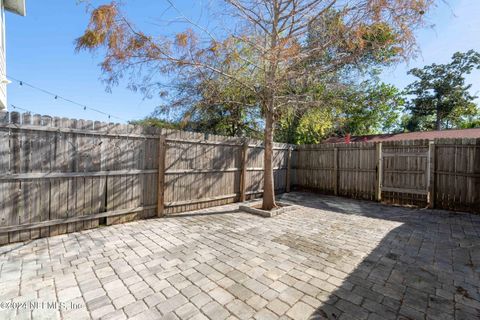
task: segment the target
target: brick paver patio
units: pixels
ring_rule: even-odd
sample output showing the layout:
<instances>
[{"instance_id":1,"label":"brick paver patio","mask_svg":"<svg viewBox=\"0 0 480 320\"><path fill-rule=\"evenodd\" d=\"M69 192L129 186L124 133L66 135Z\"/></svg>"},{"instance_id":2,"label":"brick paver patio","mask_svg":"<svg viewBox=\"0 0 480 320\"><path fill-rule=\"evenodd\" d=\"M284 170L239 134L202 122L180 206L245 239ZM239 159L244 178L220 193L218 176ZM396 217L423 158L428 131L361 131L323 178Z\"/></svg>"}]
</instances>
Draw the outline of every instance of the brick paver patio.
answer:
<instances>
[{"instance_id":1,"label":"brick paver patio","mask_svg":"<svg viewBox=\"0 0 480 320\"><path fill-rule=\"evenodd\" d=\"M480 317L480 216L467 214L384 206L375 203L304 193L292 193L284 197L302 205L297 211L267 219L236 211L238 204L213 208L185 216L140 221L0 247L0 318L32 319L85 319L94 318L117 319L207 319L290 319L398 319L475 319Z\"/></svg>"}]
</instances>

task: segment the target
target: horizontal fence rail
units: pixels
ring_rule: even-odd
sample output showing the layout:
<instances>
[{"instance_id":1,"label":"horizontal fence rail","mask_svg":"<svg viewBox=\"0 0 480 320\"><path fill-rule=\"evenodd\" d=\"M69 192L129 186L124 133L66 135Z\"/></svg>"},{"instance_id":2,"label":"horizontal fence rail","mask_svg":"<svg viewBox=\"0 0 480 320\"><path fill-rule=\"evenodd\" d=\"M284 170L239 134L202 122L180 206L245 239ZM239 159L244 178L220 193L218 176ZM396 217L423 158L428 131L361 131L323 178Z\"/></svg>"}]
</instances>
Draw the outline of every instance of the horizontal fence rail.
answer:
<instances>
[{"instance_id":1,"label":"horizontal fence rail","mask_svg":"<svg viewBox=\"0 0 480 320\"><path fill-rule=\"evenodd\" d=\"M202 134L173 130L17 113L0 112L0 244L62 234L92 228L102 224L115 224L139 219L172 214L229 203L262 195L263 148L261 141ZM287 180L289 144L274 144L274 162L275 188L277 192L285 192Z\"/></svg>"},{"instance_id":2,"label":"horizontal fence rail","mask_svg":"<svg viewBox=\"0 0 480 320\"><path fill-rule=\"evenodd\" d=\"M307 145L297 146L293 156L295 176L293 183L294 187L304 189L311 189L326 193L344 196L374 200L375 196L375 180L376 174L375 145L367 143L357 143L353 144L333 144Z\"/></svg>"},{"instance_id":3,"label":"horizontal fence rail","mask_svg":"<svg viewBox=\"0 0 480 320\"><path fill-rule=\"evenodd\" d=\"M115 224L134 220L173 214L250 199L263 194L264 149L261 141L155 128L27 114L0 112L0 244L62 234L96 227L101 224ZM294 146L275 142L273 150L274 186L277 193L288 191L292 188L313 190L342 196L395 203L474 212L480 212L480 139L438 139L434 141L422 140L375 143L329 144Z\"/></svg>"},{"instance_id":4,"label":"horizontal fence rail","mask_svg":"<svg viewBox=\"0 0 480 320\"><path fill-rule=\"evenodd\" d=\"M313 190L325 193L370 200L374 200L405 205L427 206L434 208L475 212L480 213L480 139L448 139L397 141L378 143L327 144L296 146L293 157L293 186L299 189Z\"/></svg>"}]
</instances>

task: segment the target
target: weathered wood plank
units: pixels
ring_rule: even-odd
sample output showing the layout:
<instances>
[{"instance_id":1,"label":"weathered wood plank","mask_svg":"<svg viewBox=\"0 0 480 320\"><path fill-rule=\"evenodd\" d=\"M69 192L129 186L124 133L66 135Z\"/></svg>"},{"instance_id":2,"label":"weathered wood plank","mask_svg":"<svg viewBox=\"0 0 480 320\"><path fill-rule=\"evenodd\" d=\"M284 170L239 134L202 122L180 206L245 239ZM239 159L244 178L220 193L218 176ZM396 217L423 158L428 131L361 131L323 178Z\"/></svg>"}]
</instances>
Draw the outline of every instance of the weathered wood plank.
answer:
<instances>
[{"instance_id":1,"label":"weathered wood plank","mask_svg":"<svg viewBox=\"0 0 480 320\"><path fill-rule=\"evenodd\" d=\"M242 145L242 139L177 131L109 124L84 120L67 119L4 113L0 113L0 219L3 227L16 227L8 229L0 229L0 244L44 236L60 234L97 226L100 218L110 224L157 216L163 196L163 214L170 214L224 204L259 196L263 191L263 142L250 140ZM274 186L277 192L289 191L291 185L357 198L378 200L383 193L385 200L403 204L426 203L426 190L437 208L478 211L480 170L479 139L444 139L435 143L434 155L426 140L383 143L381 164L378 149L373 143L327 144L308 146L297 146L293 154L288 144L275 144L273 156L274 174ZM163 179L160 173L162 152L158 142L161 132L169 146L164 155ZM105 213L118 212L112 215Z\"/></svg>"},{"instance_id":2,"label":"weathered wood plank","mask_svg":"<svg viewBox=\"0 0 480 320\"><path fill-rule=\"evenodd\" d=\"M23 204L21 200L21 196L22 186L20 182L16 182L11 184L10 185L10 198L13 200L9 203L12 207L12 210L10 214L10 225L14 225L21 224L22 221L21 216L23 213ZM10 172L15 173L21 172L20 168L21 164L20 153L20 134L16 131L12 131L10 135ZM17 125L21 125L21 115L17 112L11 112L10 117L11 123ZM16 242L20 241L20 233L16 231L9 233L9 242Z\"/></svg>"},{"instance_id":3,"label":"weathered wood plank","mask_svg":"<svg viewBox=\"0 0 480 320\"><path fill-rule=\"evenodd\" d=\"M287 167L285 185L285 189L287 193L289 193L291 189L291 179L292 155L292 149L293 148L289 147L287 153Z\"/></svg>"},{"instance_id":4,"label":"weathered wood plank","mask_svg":"<svg viewBox=\"0 0 480 320\"><path fill-rule=\"evenodd\" d=\"M165 186L165 168L167 148L166 137L162 134L159 139L159 148L158 177L157 200L157 216L161 218L164 214L164 210L165 200L164 196Z\"/></svg>"},{"instance_id":5,"label":"weathered wood plank","mask_svg":"<svg viewBox=\"0 0 480 320\"><path fill-rule=\"evenodd\" d=\"M11 124L0 124L0 130L9 130L17 132L24 131L49 132L58 132L60 133L78 135L78 134L85 135L100 136L104 137L119 138L142 139L158 139L158 135L134 134L128 134L120 132L114 133L107 131L100 132L91 130L81 130L76 128L60 127L45 127L39 126L25 125L19 126L13 123ZM78 121L75 119L68 120L73 122ZM66 118L62 119L67 120Z\"/></svg>"},{"instance_id":6,"label":"weathered wood plank","mask_svg":"<svg viewBox=\"0 0 480 320\"><path fill-rule=\"evenodd\" d=\"M244 143L241 150L241 166L240 187L240 202L244 202L246 200L247 182L247 172L248 152L248 142L244 142Z\"/></svg>"},{"instance_id":7,"label":"weathered wood plank","mask_svg":"<svg viewBox=\"0 0 480 320\"><path fill-rule=\"evenodd\" d=\"M338 173L338 148L334 148L333 151L333 175L333 186L334 194L338 196L339 184L338 178L339 180Z\"/></svg>"},{"instance_id":8,"label":"weathered wood plank","mask_svg":"<svg viewBox=\"0 0 480 320\"><path fill-rule=\"evenodd\" d=\"M69 217L62 219L57 219L34 223L14 225L10 226L4 226L0 227L0 233L7 232L16 232L20 230L27 230L39 228L50 227L57 225L62 225L67 224L71 225L76 223L90 220L95 219L107 217L111 217L123 215L131 213L139 212L150 209L155 209L157 206L149 206L145 207L130 208L105 212L82 216L83 215L73 215Z\"/></svg>"},{"instance_id":9,"label":"weathered wood plank","mask_svg":"<svg viewBox=\"0 0 480 320\"><path fill-rule=\"evenodd\" d=\"M11 182L0 182L0 225L6 226L11 224L11 217L13 214L12 209L12 205ZM10 133L7 131L0 131L0 172L10 172ZM0 124L8 124L10 120L10 114L4 111L0 111ZM9 236L7 232L3 233L0 233L0 246L9 242Z\"/></svg>"},{"instance_id":10,"label":"weathered wood plank","mask_svg":"<svg viewBox=\"0 0 480 320\"><path fill-rule=\"evenodd\" d=\"M382 186L383 174L384 168L383 170L382 151L382 143L378 142L376 145L376 182L375 197L377 201L381 201L382 197L381 195L382 191Z\"/></svg>"},{"instance_id":11,"label":"weathered wood plank","mask_svg":"<svg viewBox=\"0 0 480 320\"><path fill-rule=\"evenodd\" d=\"M435 180L436 176L435 171L436 162L435 157L436 151L436 147L433 141L429 143L428 159L427 168L428 182L427 186L428 190L428 204L430 208L434 208L435 206Z\"/></svg>"}]
</instances>

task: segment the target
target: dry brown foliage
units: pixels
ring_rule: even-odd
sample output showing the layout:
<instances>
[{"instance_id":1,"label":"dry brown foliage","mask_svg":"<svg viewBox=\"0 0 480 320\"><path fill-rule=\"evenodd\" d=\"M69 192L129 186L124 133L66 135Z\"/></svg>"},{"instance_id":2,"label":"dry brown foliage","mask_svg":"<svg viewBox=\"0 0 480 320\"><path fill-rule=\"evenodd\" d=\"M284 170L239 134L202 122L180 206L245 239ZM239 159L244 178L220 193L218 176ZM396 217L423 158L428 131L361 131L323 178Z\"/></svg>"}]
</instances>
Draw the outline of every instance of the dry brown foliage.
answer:
<instances>
[{"instance_id":1,"label":"dry brown foliage","mask_svg":"<svg viewBox=\"0 0 480 320\"><path fill-rule=\"evenodd\" d=\"M101 65L108 84L117 84L122 77L128 74L133 88L148 87L155 74L180 74L187 79L210 81L212 78L239 86L258 97L259 105L265 117L265 183L264 208L271 208L275 205L273 199L273 179L271 163L274 120L286 105L304 108L315 106L316 102L304 92L297 94L288 88L299 85L306 86L316 81L326 74L344 66L358 63L366 58L381 60L408 58L416 52L414 30L424 25L423 14L434 4L432 0L218 0L218 5L227 5L231 29L225 28L223 34L214 34L185 17L188 28L172 37L147 35L138 30L127 19L117 2L99 6L91 11L90 21L83 35L76 40L76 50L94 50L101 47L105 49L105 55ZM315 25L318 29L318 36L307 43L309 33ZM171 0L167 0L174 10L178 10ZM147 76L139 75L147 72Z\"/></svg>"}]
</instances>

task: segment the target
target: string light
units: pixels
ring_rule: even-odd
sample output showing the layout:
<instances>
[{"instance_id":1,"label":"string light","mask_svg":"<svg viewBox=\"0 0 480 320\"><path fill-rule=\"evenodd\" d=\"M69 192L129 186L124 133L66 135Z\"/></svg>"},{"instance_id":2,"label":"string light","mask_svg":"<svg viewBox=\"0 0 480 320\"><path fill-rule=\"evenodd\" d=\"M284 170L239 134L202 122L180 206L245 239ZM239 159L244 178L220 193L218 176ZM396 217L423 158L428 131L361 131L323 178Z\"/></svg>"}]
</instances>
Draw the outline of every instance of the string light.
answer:
<instances>
[{"instance_id":1,"label":"string light","mask_svg":"<svg viewBox=\"0 0 480 320\"><path fill-rule=\"evenodd\" d=\"M28 113L34 114L32 113L35 113L30 110L17 106L13 104L10 104L13 109L16 109L24 111Z\"/></svg>"},{"instance_id":2,"label":"string light","mask_svg":"<svg viewBox=\"0 0 480 320\"><path fill-rule=\"evenodd\" d=\"M41 88L37 86L33 85L22 80L20 80L10 76L7 76L7 78L18 83L19 83L20 87L24 85L41 92L48 95L52 96L55 100L59 99L72 104L82 107L84 111L89 110L101 114L108 117L108 119L114 118L121 121L128 122L128 120L122 118L117 116L112 115L101 110L97 108L92 108L80 103L70 99ZM29 111L25 109L17 107L12 104L12 107L17 109Z\"/></svg>"}]
</instances>

